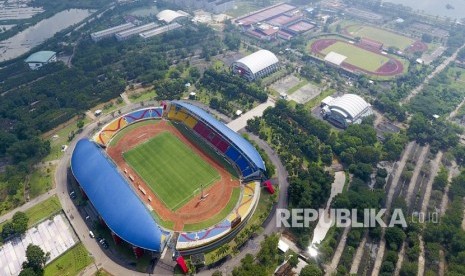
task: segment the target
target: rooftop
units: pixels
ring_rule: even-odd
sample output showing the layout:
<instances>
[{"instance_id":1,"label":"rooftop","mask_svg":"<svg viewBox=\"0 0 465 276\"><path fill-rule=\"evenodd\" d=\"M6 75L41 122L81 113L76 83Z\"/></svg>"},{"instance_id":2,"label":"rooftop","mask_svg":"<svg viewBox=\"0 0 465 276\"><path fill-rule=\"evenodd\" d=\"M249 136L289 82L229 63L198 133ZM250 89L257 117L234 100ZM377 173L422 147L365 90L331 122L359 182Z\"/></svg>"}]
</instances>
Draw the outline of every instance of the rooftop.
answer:
<instances>
[{"instance_id":1,"label":"rooftop","mask_svg":"<svg viewBox=\"0 0 465 276\"><path fill-rule=\"evenodd\" d=\"M226 137L250 159L256 167L264 171L266 170L265 165L260 155L253 145L239 134L217 120L212 116L202 109L186 102L180 101L173 101L171 102L186 109L202 118L206 122L216 129Z\"/></svg>"},{"instance_id":2,"label":"rooftop","mask_svg":"<svg viewBox=\"0 0 465 276\"><path fill-rule=\"evenodd\" d=\"M49 61L52 57L56 55L56 52L52 51L40 51L30 55L25 61L27 63L45 63Z\"/></svg>"},{"instance_id":3,"label":"rooftop","mask_svg":"<svg viewBox=\"0 0 465 276\"><path fill-rule=\"evenodd\" d=\"M91 202L103 219L109 228L122 239L131 244L147 250L160 252L163 248L163 241L165 234L159 227L152 216L149 211L117 169L115 165L109 160L103 151L95 144L86 138L79 140L73 152L71 162L71 169L75 177Z\"/></svg>"}]
</instances>

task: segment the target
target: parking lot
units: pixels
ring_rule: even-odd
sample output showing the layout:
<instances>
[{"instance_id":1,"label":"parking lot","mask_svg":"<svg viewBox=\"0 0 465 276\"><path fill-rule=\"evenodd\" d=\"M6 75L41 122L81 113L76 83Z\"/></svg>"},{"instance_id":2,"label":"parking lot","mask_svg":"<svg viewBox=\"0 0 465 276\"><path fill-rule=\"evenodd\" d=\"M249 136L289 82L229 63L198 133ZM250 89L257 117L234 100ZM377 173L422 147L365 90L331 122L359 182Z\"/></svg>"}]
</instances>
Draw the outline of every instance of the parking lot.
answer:
<instances>
[{"instance_id":1,"label":"parking lot","mask_svg":"<svg viewBox=\"0 0 465 276\"><path fill-rule=\"evenodd\" d=\"M44 252L50 252L50 257L47 263L52 261L76 244L78 240L69 223L63 214L59 214L51 219L45 221L30 229L20 238L15 238L5 243L0 249L0 275L18 275L21 269L21 265L26 259L25 252L28 245L32 243L41 247Z\"/></svg>"}]
</instances>

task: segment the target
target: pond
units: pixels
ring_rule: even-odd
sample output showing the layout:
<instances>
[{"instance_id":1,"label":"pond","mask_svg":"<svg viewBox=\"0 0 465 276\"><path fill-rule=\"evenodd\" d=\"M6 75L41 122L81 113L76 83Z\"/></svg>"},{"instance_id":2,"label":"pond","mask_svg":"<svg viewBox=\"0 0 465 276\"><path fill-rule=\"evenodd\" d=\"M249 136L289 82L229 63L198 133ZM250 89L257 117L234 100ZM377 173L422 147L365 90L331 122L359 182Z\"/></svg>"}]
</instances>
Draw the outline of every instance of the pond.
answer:
<instances>
[{"instance_id":1,"label":"pond","mask_svg":"<svg viewBox=\"0 0 465 276\"><path fill-rule=\"evenodd\" d=\"M15 58L25 53L44 42L47 39L51 38L58 32L68 27L80 22L92 14L92 10L80 9L69 9L58 13L49 18L43 20L19 33L12 37L0 42L0 61L3 61Z\"/></svg>"}]
</instances>

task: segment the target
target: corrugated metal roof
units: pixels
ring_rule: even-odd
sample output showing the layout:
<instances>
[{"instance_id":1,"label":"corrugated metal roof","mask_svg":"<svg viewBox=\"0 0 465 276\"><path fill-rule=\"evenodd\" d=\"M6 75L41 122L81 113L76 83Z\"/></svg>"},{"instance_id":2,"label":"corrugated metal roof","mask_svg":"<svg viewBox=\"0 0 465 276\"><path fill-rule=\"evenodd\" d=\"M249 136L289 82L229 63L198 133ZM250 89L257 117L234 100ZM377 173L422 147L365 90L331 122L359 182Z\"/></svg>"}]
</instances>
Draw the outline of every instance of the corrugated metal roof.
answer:
<instances>
[{"instance_id":1,"label":"corrugated metal roof","mask_svg":"<svg viewBox=\"0 0 465 276\"><path fill-rule=\"evenodd\" d=\"M364 99L357 95L353 94L346 94L344 95L335 99L329 103L329 105L330 109L335 108L345 112L349 115L352 119L360 115L366 108L370 107L370 103L369 105Z\"/></svg>"},{"instance_id":2,"label":"corrugated metal roof","mask_svg":"<svg viewBox=\"0 0 465 276\"><path fill-rule=\"evenodd\" d=\"M71 164L72 172L82 188L109 228L122 239L131 244L149 250L159 252L162 248L162 239L163 233L154 220L149 211L135 193L123 177L117 170L115 165L109 160L105 154L96 144L86 138L79 140L72 155Z\"/></svg>"},{"instance_id":3,"label":"corrugated metal roof","mask_svg":"<svg viewBox=\"0 0 465 276\"><path fill-rule=\"evenodd\" d=\"M25 61L27 63L33 62L40 63L45 63L49 61L55 54L56 56L56 52L52 51L40 51L30 55Z\"/></svg>"},{"instance_id":4,"label":"corrugated metal roof","mask_svg":"<svg viewBox=\"0 0 465 276\"><path fill-rule=\"evenodd\" d=\"M260 50L258 51L253 53L243 58L236 61L237 63L241 63L248 67L253 74L254 74L270 66L279 62L278 58L271 52L267 50Z\"/></svg>"},{"instance_id":5,"label":"corrugated metal roof","mask_svg":"<svg viewBox=\"0 0 465 276\"><path fill-rule=\"evenodd\" d=\"M221 133L231 141L236 147L240 149L251 162L258 168L265 171L265 165L260 155L253 145L244 138L239 134L232 130L224 124L220 122L213 117L204 110L198 107L188 103L181 101L172 101L171 103L182 107L197 115Z\"/></svg>"}]
</instances>

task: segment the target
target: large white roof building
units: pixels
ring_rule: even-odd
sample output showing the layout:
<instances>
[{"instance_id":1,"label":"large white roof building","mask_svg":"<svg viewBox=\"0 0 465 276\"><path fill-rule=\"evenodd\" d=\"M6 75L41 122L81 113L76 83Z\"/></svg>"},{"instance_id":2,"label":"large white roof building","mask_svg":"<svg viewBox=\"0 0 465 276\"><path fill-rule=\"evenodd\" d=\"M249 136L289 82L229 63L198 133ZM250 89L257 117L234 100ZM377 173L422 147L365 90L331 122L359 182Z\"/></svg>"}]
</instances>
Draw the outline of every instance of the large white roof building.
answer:
<instances>
[{"instance_id":1,"label":"large white roof building","mask_svg":"<svg viewBox=\"0 0 465 276\"><path fill-rule=\"evenodd\" d=\"M187 17L188 15L188 14L182 11L164 10L160 12L156 15L156 16L158 20L163 21L166 23L171 23L171 22L180 18Z\"/></svg>"},{"instance_id":2,"label":"large white roof building","mask_svg":"<svg viewBox=\"0 0 465 276\"><path fill-rule=\"evenodd\" d=\"M260 50L236 61L232 64L232 68L235 73L237 73L251 81L256 79L261 78L274 72L279 68L279 61L277 57L271 52L267 50Z\"/></svg>"},{"instance_id":3,"label":"large white roof building","mask_svg":"<svg viewBox=\"0 0 465 276\"><path fill-rule=\"evenodd\" d=\"M344 95L333 99L329 101L322 100L322 104L323 102L322 114L324 118L338 126L345 128L350 124L356 123L361 123L362 118L373 114L373 111L371 105L358 95L352 94L346 94Z\"/></svg>"}]
</instances>

